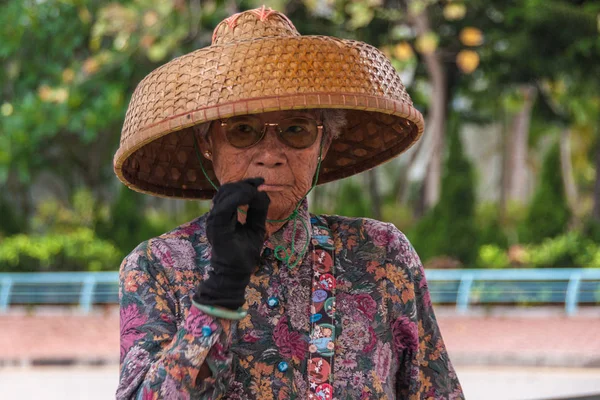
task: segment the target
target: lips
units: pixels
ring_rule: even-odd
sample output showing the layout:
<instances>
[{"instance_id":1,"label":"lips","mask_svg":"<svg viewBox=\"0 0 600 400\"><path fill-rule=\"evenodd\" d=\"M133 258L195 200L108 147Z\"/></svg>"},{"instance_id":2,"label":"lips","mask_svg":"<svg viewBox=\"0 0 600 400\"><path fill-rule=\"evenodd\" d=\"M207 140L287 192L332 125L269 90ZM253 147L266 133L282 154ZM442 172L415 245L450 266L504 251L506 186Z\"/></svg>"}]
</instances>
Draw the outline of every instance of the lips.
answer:
<instances>
[{"instance_id":1,"label":"lips","mask_svg":"<svg viewBox=\"0 0 600 400\"><path fill-rule=\"evenodd\" d=\"M267 183L260 185L258 189L262 191L282 191L286 189L287 189L288 185L280 184L276 184Z\"/></svg>"}]
</instances>

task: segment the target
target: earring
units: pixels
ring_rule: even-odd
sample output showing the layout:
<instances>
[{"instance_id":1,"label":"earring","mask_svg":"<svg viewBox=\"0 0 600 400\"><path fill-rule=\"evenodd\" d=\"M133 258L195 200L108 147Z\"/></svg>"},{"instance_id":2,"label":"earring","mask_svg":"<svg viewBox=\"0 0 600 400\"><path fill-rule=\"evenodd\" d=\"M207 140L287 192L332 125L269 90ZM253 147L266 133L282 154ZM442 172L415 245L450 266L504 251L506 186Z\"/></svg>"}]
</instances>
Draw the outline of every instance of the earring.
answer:
<instances>
[{"instance_id":1,"label":"earring","mask_svg":"<svg viewBox=\"0 0 600 400\"><path fill-rule=\"evenodd\" d=\"M210 159L212 155L211 151L207 150L204 152L204 156L208 159Z\"/></svg>"}]
</instances>

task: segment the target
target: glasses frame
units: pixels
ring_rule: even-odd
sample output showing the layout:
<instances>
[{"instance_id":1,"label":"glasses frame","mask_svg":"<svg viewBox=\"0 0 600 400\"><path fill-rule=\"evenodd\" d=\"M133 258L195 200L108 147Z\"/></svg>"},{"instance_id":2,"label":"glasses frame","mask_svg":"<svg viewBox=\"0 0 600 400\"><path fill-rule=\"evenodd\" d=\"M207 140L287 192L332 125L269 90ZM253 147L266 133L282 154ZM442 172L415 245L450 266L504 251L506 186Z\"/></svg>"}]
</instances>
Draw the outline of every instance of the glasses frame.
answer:
<instances>
[{"instance_id":1,"label":"glasses frame","mask_svg":"<svg viewBox=\"0 0 600 400\"><path fill-rule=\"evenodd\" d=\"M273 123L265 122L260 136L256 142L248 146L243 147L239 147L232 144L226 134L224 135L228 143L233 147L240 149L248 149L255 146L263 140L266 134L268 126L275 126L278 128L276 130L278 139L281 143L290 148L300 150L308 148L313 145L316 141L319 133L322 133L324 126L322 122L313 119L317 123L317 134L313 142L308 145L304 147L295 147L291 146L284 141L282 137L283 132L279 126L279 123ZM228 119L223 120L219 120L221 127L226 127ZM283 120L289 119L298 118L312 119L313 118L305 117L290 117Z\"/></svg>"}]
</instances>

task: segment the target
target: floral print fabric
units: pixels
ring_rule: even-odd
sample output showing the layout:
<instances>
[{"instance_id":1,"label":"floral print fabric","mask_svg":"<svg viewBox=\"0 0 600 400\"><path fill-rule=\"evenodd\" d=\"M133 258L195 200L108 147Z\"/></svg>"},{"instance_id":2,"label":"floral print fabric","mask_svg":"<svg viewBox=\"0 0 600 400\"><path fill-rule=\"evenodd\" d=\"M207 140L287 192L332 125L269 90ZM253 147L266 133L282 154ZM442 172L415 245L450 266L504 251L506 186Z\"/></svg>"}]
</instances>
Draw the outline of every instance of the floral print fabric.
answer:
<instances>
[{"instance_id":1,"label":"floral print fabric","mask_svg":"<svg viewBox=\"0 0 600 400\"><path fill-rule=\"evenodd\" d=\"M120 381L116 397L121 399L307 399L311 393L309 376L331 373L333 399L463 399L462 389L450 361L434 315L422 264L406 237L392 225L369 219L322 215L309 216L306 202L298 211L311 231L296 229L296 253L309 240L309 247L300 264L290 269L274 256L277 246L289 247L294 225L290 221L265 242L259 265L246 291L247 316L239 321L230 321L206 315L191 305L191 296L199 282L206 277L210 268L210 247L205 234L206 215L141 244L124 259L120 271L121 345ZM333 371L328 371L311 350L311 346L327 345L327 330L321 330L317 339L313 328L314 256L328 239L335 273L335 326ZM197 379L204 363L213 374L205 380ZM212 333L206 336L207 325Z\"/></svg>"}]
</instances>

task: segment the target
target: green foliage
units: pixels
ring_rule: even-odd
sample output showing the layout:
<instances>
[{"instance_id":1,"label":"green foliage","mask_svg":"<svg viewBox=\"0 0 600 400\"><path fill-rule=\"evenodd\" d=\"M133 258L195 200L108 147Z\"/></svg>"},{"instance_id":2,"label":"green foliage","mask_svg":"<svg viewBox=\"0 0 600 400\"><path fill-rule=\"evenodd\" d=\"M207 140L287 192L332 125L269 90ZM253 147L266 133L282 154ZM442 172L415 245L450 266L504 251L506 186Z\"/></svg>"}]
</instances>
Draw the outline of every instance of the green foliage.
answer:
<instances>
[{"instance_id":1,"label":"green foliage","mask_svg":"<svg viewBox=\"0 0 600 400\"><path fill-rule=\"evenodd\" d=\"M0 85L3 89L0 105L0 186L12 175L23 188L29 187L41 171L48 171L62 177L69 191L74 190L83 180L88 187L99 189L110 186L115 180L112 170L112 157L117 146L129 96L139 81L148 73L167 60L209 44L213 27L229 12L220 2L205 2L200 9L190 3L158 0L101 2L91 0L57 1L8 0L0 4L0 56L3 66L0 70Z\"/></svg>"},{"instance_id":2,"label":"green foliage","mask_svg":"<svg viewBox=\"0 0 600 400\"><path fill-rule=\"evenodd\" d=\"M0 237L12 235L21 232L26 222L22 216L4 197L0 196Z\"/></svg>"},{"instance_id":3,"label":"green foliage","mask_svg":"<svg viewBox=\"0 0 600 400\"><path fill-rule=\"evenodd\" d=\"M0 83L3 95L0 104L0 187L11 177L20 184L23 194L42 170L62 177L70 199L70 205L51 199L37 205L36 216L22 215L0 197L0 236L12 237L30 227L36 234L55 238L77 234L82 227L115 244L122 255L142 241L164 232L207 211L207 203L189 202L181 213L144 207L145 197L123 187L113 204L97 202L91 193L79 190L81 184L97 193L109 192L115 181L111 166L128 100L136 84L149 72L169 59L210 44L212 29L231 12L261 6L259 0L204 1L199 9L195 2L154 0L129 0L97 2L92 0L60 1L6 0L0 6ZM600 3L559 0L529 0L522 2L495 2L484 0L464 3L466 13L460 18L447 18L446 9L459 3L434 0L408 1L412 13L424 11L429 19L428 39L434 39L448 79L449 103L460 96L472 102L471 116L474 120L503 121L503 112L520 110L522 105L515 88L524 83L538 82L539 100L549 104L533 108L531 146L556 133L558 121L592 132L598 120L600 101L598 95L600 40L597 24ZM411 238L424 259L442 255L458 258L468 266L475 260L478 245L485 244L477 258L479 265L506 265L501 252L511 243L532 241L544 244L549 262L536 246L528 247L537 265L598 265L598 253L589 240L600 242L600 228L589 224L581 251L585 258L575 259L572 253L577 244L563 237L569 217L563 195L557 158L545 165L533 203L525 212L509 204L501 222L494 205L481 205L474 214L473 171L456 147L458 135L451 131L448 142L451 148L445 171L440 204L421 220ZM346 0L289 2L278 0L266 4L287 13L302 34L321 34L363 40L385 51L395 67L412 77L405 83L417 106L428 116L431 81L413 21L408 10L388 2ZM583 210L589 208L594 176L592 138L597 132L573 136L574 169ZM343 181L334 209L321 210L351 216L372 215L366 187L351 180ZM407 206L384 202L382 217L406 231L414 224ZM475 73L457 78L456 52L470 48L482 58ZM471 26L483 30L484 42L479 46L467 46L460 42L460 29ZM42 243L42 236L28 236ZM577 153L586 162L577 162ZM391 183L382 182L383 191ZM557 241L542 241L554 236Z\"/></svg>"},{"instance_id":4,"label":"green foliage","mask_svg":"<svg viewBox=\"0 0 600 400\"><path fill-rule=\"evenodd\" d=\"M492 244L504 248L508 248L508 239L500 220L499 207L496 203L483 203L477 206L475 219L478 235L478 240L481 245L488 245Z\"/></svg>"},{"instance_id":5,"label":"green foliage","mask_svg":"<svg viewBox=\"0 0 600 400\"><path fill-rule=\"evenodd\" d=\"M54 198L50 198L39 203L35 214L32 218L32 228L35 233L29 234L14 234L0 241L0 271L7 272L83 271L90 271L113 270L118 269L119 264L125 253L121 251L111 242L98 237L94 231L97 215L102 214L102 210L98 206L91 192L85 189L79 189L74 194L70 204L66 205Z\"/></svg>"},{"instance_id":6,"label":"green foliage","mask_svg":"<svg viewBox=\"0 0 600 400\"><path fill-rule=\"evenodd\" d=\"M590 217L586 222L583 228L583 234L585 238L598 244L600 244L600 222L596 221Z\"/></svg>"},{"instance_id":7,"label":"green foliage","mask_svg":"<svg viewBox=\"0 0 600 400\"><path fill-rule=\"evenodd\" d=\"M582 237L580 233L573 231L556 237L546 239L538 245L532 245L526 246L526 261L529 266L538 268L541 267L549 268L558 267L564 268L577 267L599 267L598 260L598 255L600 248Z\"/></svg>"},{"instance_id":8,"label":"green foliage","mask_svg":"<svg viewBox=\"0 0 600 400\"><path fill-rule=\"evenodd\" d=\"M436 206L418 223L412 236L414 246L425 261L435 256L449 256L457 259L467 266L473 264L476 258L478 245L476 228L474 220L475 212L474 177L471 164L464 154L462 145L458 130L458 123L455 119L449 135L449 152L444 167L440 200Z\"/></svg>"},{"instance_id":9,"label":"green foliage","mask_svg":"<svg viewBox=\"0 0 600 400\"><path fill-rule=\"evenodd\" d=\"M371 214L369 200L364 187L359 184L353 179L345 179L342 183L338 193L334 213L340 215L352 217L363 217Z\"/></svg>"},{"instance_id":10,"label":"green foliage","mask_svg":"<svg viewBox=\"0 0 600 400\"><path fill-rule=\"evenodd\" d=\"M184 210L173 216L163 210L152 208L147 209L144 214L144 220L146 224L146 232L145 236L149 238L154 237L169 231L180 225L193 220L201 216L209 211L209 202L193 200L185 201Z\"/></svg>"},{"instance_id":11,"label":"green foliage","mask_svg":"<svg viewBox=\"0 0 600 400\"><path fill-rule=\"evenodd\" d=\"M11 236L0 242L0 271L5 272L87 271L99 271L118 270L123 254L111 243L97 238L92 230L85 228L80 228L72 232L66 233L54 233L43 235L28 235L22 234Z\"/></svg>"},{"instance_id":12,"label":"green foliage","mask_svg":"<svg viewBox=\"0 0 600 400\"><path fill-rule=\"evenodd\" d=\"M414 224L414 218L412 214L412 210L408 207L406 205L400 204L395 201L391 201L384 203L382 209L382 219L387 222L393 223L398 229L404 232L408 232Z\"/></svg>"},{"instance_id":13,"label":"green foliage","mask_svg":"<svg viewBox=\"0 0 600 400\"><path fill-rule=\"evenodd\" d=\"M147 196L129 189L125 186L121 186L118 196L106 214L97 222L96 229L98 236L115 244L122 254L126 254L133 250L141 242L160 235L182 224L200 216L208 211L209 202L193 201L187 201L183 210L175 215L166 211L145 207Z\"/></svg>"},{"instance_id":14,"label":"green foliage","mask_svg":"<svg viewBox=\"0 0 600 400\"><path fill-rule=\"evenodd\" d=\"M99 221L97 225L97 231L99 236L104 239L113 242L123 254L127 254L132 250L140 243L163 232L157 232L148 223L145 218L144 211L145 196L132 190L125 186L121 186L116 200L112 205L107 219Z\"/></svg>"},{"instance_id":15,"label":"green foliage","mask_svg":"<svg viewBox=\"0 0 600 400\"><path fill-rule=\"evenodd\" d=\"M540 181L531 203L530 202L528 213L520 229L520 241L523 243L539 243L546 238L551 238L561 234L566 230L570 217L570 212L565 194L561 175L559 145L554 145L546 157L543 164Z\"/></svg>"},{"instance_id":16,"label":"green foliage","mask_svg":"<svg viewBox=\"0 0 600 400\"><path fill-rule=\"evenodd\" d=\"M573 231L551 238L547 238L539 244L532 244L522 247L518 265L512 265L510 258L506 250L495 245L485 245L480 247L477 264L482 268L502 268L513 267L542 268L600 268L600 245L585 238L580 232Z\"/></svg>"},{"instance_id":17,"label":"green foliage","mask_svg":"<svg viewBox=\"0 0 600 400\"><path fill-rule=\"evenodd\" d=\"M510 266L510 260L506 252L506 250L492 244L488 244L480 247L478 256L477 261L477 266L481 268L490 268L497 269L506 268Z\"/></svg>"},{"instance_id":18,"label":"green foliage","mask_svg":"<svg viewBox=\"0 0 600 400\"><path fill-rule=\"evenodd\" d=\"M91 192L85 188L81 188L76 191L72 197L70 206L66 206L54 198L50 198L39 203L35 214L32 218L32 227L33 231L41 234L46 233L66 233L74 231L82 227L93 229L96 221L96 215L102 212L99 208L96 200Z\"/></svg>"}]
</instances>

